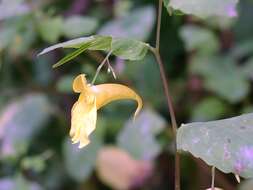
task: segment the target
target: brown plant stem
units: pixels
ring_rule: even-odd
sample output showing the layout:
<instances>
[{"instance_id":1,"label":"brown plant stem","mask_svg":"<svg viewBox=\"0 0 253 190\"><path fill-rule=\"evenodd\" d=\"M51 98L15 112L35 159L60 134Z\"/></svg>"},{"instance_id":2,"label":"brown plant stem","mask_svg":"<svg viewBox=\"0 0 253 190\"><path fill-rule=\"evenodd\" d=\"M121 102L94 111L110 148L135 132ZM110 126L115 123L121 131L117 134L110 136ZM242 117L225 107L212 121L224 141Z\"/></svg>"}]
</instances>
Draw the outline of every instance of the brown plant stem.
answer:
<instances>
[{"instance_id":1,"label":"brown plant stem","mask_svg":"<svg viewBox=\"0 0 253 190\"><path fill-rule=\"evenodd\" d=\"M215 190L215 168L213 165L212 170L212 179L211 186L211 190Z\"/></svg>"},{"instance_id":2,"label":"brown plant stem","mask_svg":"<svg viewBox=\"0 0 253 190\"><path fill-rule=\"evenodd\" d=\"M150 48L151 50L154 54L159 67L161 77L165 94L169 111L170 117L171 117L171 121L174 139L175 141L175 190L180 190L180 156L178 152L177 153L176 142L176 138L177 130L178 126L177 125L175 113L173 105L171 96L169 90L169 83L165 73L164 65L163 64L160 53L160 38L161 26L162 12L163 4L163 0L159 0L158 14L157 19L156 45L154 49L153 47Z\"/></svg>"}]
</instances>

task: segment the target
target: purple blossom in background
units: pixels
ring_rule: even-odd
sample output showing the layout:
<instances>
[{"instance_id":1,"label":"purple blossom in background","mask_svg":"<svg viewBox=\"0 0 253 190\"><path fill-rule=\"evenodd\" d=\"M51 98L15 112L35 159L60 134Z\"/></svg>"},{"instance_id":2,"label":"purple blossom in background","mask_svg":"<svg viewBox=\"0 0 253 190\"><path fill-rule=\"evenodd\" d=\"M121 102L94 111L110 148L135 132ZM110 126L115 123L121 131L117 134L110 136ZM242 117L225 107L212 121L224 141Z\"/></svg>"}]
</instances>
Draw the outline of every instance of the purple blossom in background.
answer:
<instances>
[{"instance_id":1,"label":"purple blossom in background","mask_svg":"<svg viewBox=\"0 0 253 190\"><path fill-rule=\"evenodd\" d=\"M30 11L30 7L25 3L24 4L22 0L4 0L0 1L0 20L1 20L14 16L16 16L27 13Z\"/></svg>"},{"instance_id":2,"label":"purple blossom in background","mask_svg":"<svg viewBox=\"0 0 253 190\"><path fill-rule=\"evenodd\" d=\"M231 17L236 17L237 15L236 7L234 5L230 5L228 6L226 11L228 16Z\"/></svg>"}]
</instances>

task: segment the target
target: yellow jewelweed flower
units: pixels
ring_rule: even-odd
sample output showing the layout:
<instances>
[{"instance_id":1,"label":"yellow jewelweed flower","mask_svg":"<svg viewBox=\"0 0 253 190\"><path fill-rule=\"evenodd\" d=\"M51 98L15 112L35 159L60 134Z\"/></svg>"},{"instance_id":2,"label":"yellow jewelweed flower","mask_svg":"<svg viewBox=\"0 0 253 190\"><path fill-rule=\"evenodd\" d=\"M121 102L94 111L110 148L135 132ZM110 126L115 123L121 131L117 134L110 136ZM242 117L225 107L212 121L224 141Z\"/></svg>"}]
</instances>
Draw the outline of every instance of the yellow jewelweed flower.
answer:
<instances>
[{"instance_id":1,"label":"yellow jewelweed flower","mask_svg":"<svg viewBox=\"0 0 253 190\"><path fill-rule=\"evenodd\" d=\"M89 144L89 135L94 131L96 127L97 115L97 110L103 106L115 100L130 99L137 100L138 106L135 112L134 117L138 114L142 107L142 100L138 94L134 91L126 86L118 84L109 84L91 85L87 83L86 79L84 74L80 74L74 79L73 84L73 91L80 94L77 102L73 105L71 113L71 126L70 135L74 144L80 142L79 149Z\"/></svg>"}]
</instances>

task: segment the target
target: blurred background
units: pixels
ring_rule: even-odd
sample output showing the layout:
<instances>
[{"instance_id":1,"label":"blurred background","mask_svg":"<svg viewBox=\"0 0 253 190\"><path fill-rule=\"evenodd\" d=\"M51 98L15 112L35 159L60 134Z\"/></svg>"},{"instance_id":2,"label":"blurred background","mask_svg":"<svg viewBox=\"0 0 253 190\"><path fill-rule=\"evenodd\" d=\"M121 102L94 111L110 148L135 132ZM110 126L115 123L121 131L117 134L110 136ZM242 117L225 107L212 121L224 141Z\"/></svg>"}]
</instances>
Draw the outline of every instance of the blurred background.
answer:
<instances>
[{"instance_id":1,"label":"blurred background","mask_svg":"<svg viewBox=\"0 0 253 190\"><path fill-rule=\"evenodd\" d=\"M116 36L133 38L154 44L157 1L151 0L38 0L0 0L0 190L111 190L163 190L174 189L174 165L172 133L158 68L153 56L149 54L141 61L129 62L111 56L110 60L117 76L116 82L106 68L100 73L96 83L115 82L128 85L135 89L143 98L145 107L134 124L131 119L136 105L130 101L123 101L110 104L99 111L97 128L93 135L91 144L80 150L77 145L72 145L68 133L70 129L70 110L79 95L72 92L72 79L80 73L85 73L90 82L106 53L89 51L60 68L52 69L52 65L69 52L61 49L37 58L38 53L45 47L74 38L96 34L108 34ZM253 111L252 100L253 58L253 0L241 0L238 6L239 15L236 19L216 18L202 20L177 13L170 16L165 8L163 13L161 49L179 124L194 121L205 121L229 117ZM182 190L206 189L210 187L211 179L211 168L198 159L183 153L181 166L182 176ZM253 181L244 181L238 186L233 175L226 175L217 171L216 180L217 186L229 190L253 190Z\"/></svg>"}]
</instances>

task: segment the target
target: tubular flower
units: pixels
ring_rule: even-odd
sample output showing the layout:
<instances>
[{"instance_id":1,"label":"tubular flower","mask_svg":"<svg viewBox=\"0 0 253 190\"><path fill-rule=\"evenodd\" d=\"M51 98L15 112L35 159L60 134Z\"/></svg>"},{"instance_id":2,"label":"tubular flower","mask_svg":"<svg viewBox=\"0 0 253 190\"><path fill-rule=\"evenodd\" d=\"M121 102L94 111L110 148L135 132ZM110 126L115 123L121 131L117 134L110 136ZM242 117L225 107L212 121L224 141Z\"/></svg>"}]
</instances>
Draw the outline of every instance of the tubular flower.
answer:
<instances>
[{"instance_id":1,"label":"tubular flower","mask_svg":"<svg viewBox=\"0 0 253 190\"><path fill-rule=\"evenodd\" d=\"M97 114L97 110L109 103L116 100L128 99L132 99L137 101L138 105L134 115L134 118L138 114L142 107L142 100L138 94L137 94L131 89L126 86L118 84L111 84L91 85L87 83L86 79L84 74L80 74L74 79L73 84L73 92L80 93L79 97L77 101L73 106L71 112L71 126L70 135L74 144L80 142L79 149L89 144L89 135L95 130L96 126Z\"/></svg>"}]
</instances>

